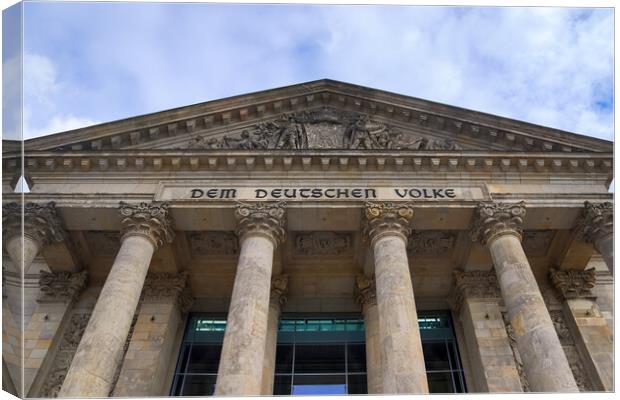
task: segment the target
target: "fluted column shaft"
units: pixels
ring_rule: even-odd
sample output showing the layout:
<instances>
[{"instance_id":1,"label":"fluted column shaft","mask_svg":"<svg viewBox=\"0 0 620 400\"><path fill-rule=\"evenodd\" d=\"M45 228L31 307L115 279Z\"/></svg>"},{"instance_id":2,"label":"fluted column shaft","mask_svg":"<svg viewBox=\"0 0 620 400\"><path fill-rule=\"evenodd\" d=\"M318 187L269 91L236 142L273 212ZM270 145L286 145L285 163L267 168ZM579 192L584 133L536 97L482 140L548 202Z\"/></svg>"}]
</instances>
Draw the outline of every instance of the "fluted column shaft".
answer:
<instances>
[{"instance_id":1,"label":"fluted column shaft","mask_svg":"<svg viewBox=\"0 0 620 400\"><path fill-rule=\"evenodd\" d=\"M589 242L593 244L596 249L602 256L612 275L614 270L613 265L614 252L613 233L613 203L610 202L598 203L585 202L583 217L583 230L584 238Z\"/></svg>"},{"instance_id":2,"label":"fluted column shaft","mask_svg":"<svg viewBox=\"0 0 620 400\"><path fill-rule=\"evenodd\" d=\"M411 232L410 221L413 216L413 209L406 204L390 203L373 203L367 205L365 212L366 218L365 232L373 250L376 282L376 293L379 316L379 340L384 360L384 368L382 390L385 394L405 394L428 393L428 386L413 290L406 248L407 238Z\"/></svg>"},{"instance_id":3,"label":"fluted column shaft","mask_svg":"<svg viewBox=\"0 0 620 400\"><path fill-rule=\"evenodd\" d=\"M115 373L121 362L123 349L140 296L153 253L157 247L172 240L173 236L168 217L167 206L143 203L133 206L121 203L122 233L121 246L95 306L91 317L80 342L58 397L107 397L112 387Z\"/></svg>"},{"instance_id":4,"label":"fluted column shaft","mask_svg":"<svg viewBox=\"0 0 620 400\"><path fill-rule=\"evenodd\" d=\"M376 297L376 292L375 281L362 275L357 277L357 285L359 292L358 300L361 304L364 318L365 332L366 364L368 394L381 394L383 381L383 357L381 353L381 349L379 337L379 314Z\"/></svg>"},{"instance_id":5,"label":"fluted column shaft","mask_svg":"<svg viewBox=\"0 0 620 400\"><path fill-rule=\"evenodd\" d=\"M263 364L262 383L261 395L273 395L273 389L275 373L275 365L277 345L277 339L279 322L282 309L286 302L286 294L288 282L288 275L281 275L273 278L271 285L271 290L269 306L267 331L264 358Z\"/></svg>"},{"instance_id":6,"label":"fluted column shaft","mask_svg":"<svg viewBox=\"0 0 620 400\"><path fill-rule=\"evenodd\" d=\"M42 247L48 244L64 240L65 236L61 221L57 213L54 201L44 204L26 203L22 209L20 204L14 202L3 205L3 236L5 248L17 272L22 271L27 271Z\"/></svg>"},{"instance_id":7,"label":"fluted column shaft","mask_svg":"<svg viewBox=\"0 0 620 400\"><path fill-rule=\"evenodd\" d=\"M524 370L532 391L539 392L577 392L578 388L576 384L562 347L528 261L521 245L521 228L525 211L524 203L511 204L491 203L479 205L472 237L486 244L491 254L503 299L508 311L508 316L515 333L517 347L522 358Z\"/></svg>"},{"instance_id":8,"label":"fluted column shaft","mask_svg":"<svg viewBox=\"0 0 620 400\"><path fill-rule=\"evenodd\" d=\"M240 204L235 211L235 215L239 221L237 231L241 244L240 254L228 314L226 327L215 390L215 395L241 396L246 395L261 395L262 375L266 344L273 255L275 249L284 236L285 219L283 203L259 203L257 204Z\"/></svg>"}]
</instances>

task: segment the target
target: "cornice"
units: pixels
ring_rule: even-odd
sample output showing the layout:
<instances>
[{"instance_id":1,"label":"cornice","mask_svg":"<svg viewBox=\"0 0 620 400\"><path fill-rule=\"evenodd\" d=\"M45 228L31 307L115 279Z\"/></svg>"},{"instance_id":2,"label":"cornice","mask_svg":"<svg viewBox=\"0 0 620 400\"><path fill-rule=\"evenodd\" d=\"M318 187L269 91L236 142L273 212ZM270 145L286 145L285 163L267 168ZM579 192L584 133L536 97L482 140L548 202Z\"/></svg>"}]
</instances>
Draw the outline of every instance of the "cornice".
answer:
<instances>
[{"instance_id":1,"label":"cornice","mask_svg":"<svg viewBox=\"0 0 620 400\"><path fill-rule=\"evenodd\" d=\"M614 144L607 141L474 111L383 91L329 80L316 81L227 98L97 125L26 141L25 149L53 149L66 145L74 151L125 148L139 144L156 143L162 139L220 127L230 127L240 123L248 123L271 116L276 117L283 114L317 106L331 106L430 128L460 137L480 138L490 142L500 142L508 146L522 146L533 151L578 151L611 152Z\"/></svg>"},{"instance_id":2,"label":"cornice","mask_svg":"<svg viewBox=\"0 0 620 400\"><path fill-rule=\"evenodd\" d=\"M260 150L252 151L230 150L119 150L115 151L69 151L60 153L47 151L29 151L24 157L25 166L29 174L46 173L83 173L98 172L197 171L308 171L312 170L331 171L464 172L569 173L588 173L613 174L613 153L569 153L473 151L438 151L310 150L297 151L285 150ZM3 168L9 173L20 168L22 155L15 153L3 155Z\"/></svg>"}]
</instances>

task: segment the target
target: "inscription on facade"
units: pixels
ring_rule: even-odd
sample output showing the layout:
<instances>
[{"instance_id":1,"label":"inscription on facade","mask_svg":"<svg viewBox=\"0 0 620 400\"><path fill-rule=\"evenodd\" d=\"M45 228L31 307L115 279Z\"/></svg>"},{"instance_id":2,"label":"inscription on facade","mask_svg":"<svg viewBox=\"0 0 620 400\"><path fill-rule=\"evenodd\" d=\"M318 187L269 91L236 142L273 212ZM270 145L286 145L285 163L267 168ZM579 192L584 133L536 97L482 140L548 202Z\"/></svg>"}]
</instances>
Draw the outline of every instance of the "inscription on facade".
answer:
<instances>
[{"instance_id":1,"label":"inscription on facade","mask_svg":"<svg viewBox=\"0 0 620 400\"><path fill-rule=\"evenodd\" d=\"M219 186L181 187L162 185L155 199L167 201L173 200L226 201L256 201L271 200L304 201L362 200L411 200L434 201L467 200L488 200L488 195L482 187L436 186L369 187L365 186L337 187L308 186L290 187L241 187Z\"/></svg>"}]
</instances>

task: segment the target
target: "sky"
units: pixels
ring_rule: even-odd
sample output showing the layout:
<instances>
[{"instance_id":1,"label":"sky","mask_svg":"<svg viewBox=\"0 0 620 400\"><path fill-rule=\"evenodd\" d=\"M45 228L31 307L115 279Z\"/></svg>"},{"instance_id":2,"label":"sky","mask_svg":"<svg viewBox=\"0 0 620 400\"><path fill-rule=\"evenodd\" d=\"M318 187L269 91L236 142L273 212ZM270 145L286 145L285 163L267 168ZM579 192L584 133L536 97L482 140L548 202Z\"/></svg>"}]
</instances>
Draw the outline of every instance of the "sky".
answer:
<instances>
[{"instance_id":1,"label":"sky","mask_svg":"<svg viewBox=\"0 0 620 400\"><path fill-rule=\"evenodd\" d=\"M25 2L24 6L23 35L24 138L29 138L211 100L319 79L329 78L539 124L613 141L613 12L611 8L437 7L408 6L262 5L155 3L117 3ZM4 34L3 70L10 71L19 65L18 51L11 53ZM7 126L16 111L5 108L5 138L17 135L16 124ZM10 88L5 79L4 94L19 93L19 87Z\"/></svg>"}]
</instances>

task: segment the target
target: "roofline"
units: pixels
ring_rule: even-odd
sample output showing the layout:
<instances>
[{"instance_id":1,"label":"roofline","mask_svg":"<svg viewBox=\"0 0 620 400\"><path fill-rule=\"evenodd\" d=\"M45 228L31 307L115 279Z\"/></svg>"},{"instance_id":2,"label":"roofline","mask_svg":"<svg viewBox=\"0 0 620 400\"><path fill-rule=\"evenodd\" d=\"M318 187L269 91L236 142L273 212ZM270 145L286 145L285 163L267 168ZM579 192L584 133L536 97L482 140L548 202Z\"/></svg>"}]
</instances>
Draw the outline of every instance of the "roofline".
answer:
<instances>
[{"instance_id":1,"label":"roofline","mask_svg":"<svg viewBox=\"0 0 620 400\"><path fill-rule=\"evenodd\" d=\"M458 112L473 114L485 120L491 120L498 124L525 131L538 131L552 136L558 139L562 135L569 135L608 151L613 151L613 141L593 137L577 133L540 125L507 117L464 108L360 85L325 78L316 80L226 97L188 105L125 118L26 140L24 147L31 148L39 144L44 145L49 142L52 147L61 138L71 141L72 137L76 136L76 140L89 140L81 137L83 133L104 130L103 135L128 130L145 128L141 126L131 127L149 119L155 119L169 115L173 118L191 118L192 114L202 114L219 111L218 106L222 109L243 106L238 102L245 100L258 102L267 100L270 95L288 91L292 89L302 89L300 94L325 89L355 91L364 96L373 97L390 98L404 100L412 107L429 108L440 113Z\"/></svg>"}]
</instances>

